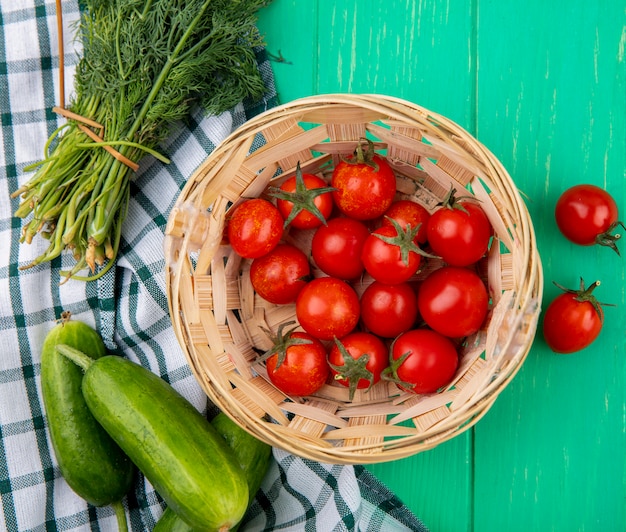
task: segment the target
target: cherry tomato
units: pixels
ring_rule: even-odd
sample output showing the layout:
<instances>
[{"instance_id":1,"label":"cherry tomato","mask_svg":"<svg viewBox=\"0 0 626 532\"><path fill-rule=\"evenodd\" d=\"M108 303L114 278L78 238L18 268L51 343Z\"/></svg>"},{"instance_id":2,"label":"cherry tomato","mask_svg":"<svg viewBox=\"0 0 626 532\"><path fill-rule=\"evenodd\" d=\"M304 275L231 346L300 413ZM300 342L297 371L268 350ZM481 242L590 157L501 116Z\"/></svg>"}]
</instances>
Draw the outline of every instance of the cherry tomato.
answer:
<instances>
[{"instance_id":1,"label":"cherry tomato","mask_svg":"<svg viewBox=\"0 0 626 532\"><path fill-rule=\"evenodd\" d=\"M322 340L331 340L335 337L341 337L351 332L358 323L360 315L360 308L358 296L352 287L344 281L333 277L322 277L311 280L300 292L296 301L296 316L301 326L310 334Z\"/></svg>"},{"instance_id":2,"label":"cherry tomato","mask_svg":"<svg viewBox=\"0 0 626 532\"><path fill-rule=\"evenodd\" d=\"M474 333L479 330L486 318L489 300L487 290L481 278L470 269L451 266L445 266L430 273L422 283L419 289L418 298L418 308L421 316L429 327L446 336L453 338L461 338Z\"/></svg>"},{"instance_id":3,"label":"cherry tomato","mask_svg":"<svg viewBox=\"0 0 626 532\"><path fill-rule=\"evenodd\" d=\"M391 363L389 372L391 376L389 380L395 381L400 389L418 394L434 393L452 380L459 364L459 356L453 343L449 338L429 329L413 329L398 336L392 344L390 356Z\"/></svg>"},{"instance_id":4,"label":"cherry tomato","mask_svg":"<svg viewBox=\"0 0 626 532\"><path fill-rule=\"evenodd\" d=\"M299 249L292 245L279 243L275 248L268 253L253 260L250 269L250 278L253 288L263 299L276 304L285 304L295 302L298 294L308 281L310 276L310 267L307 256Z\"/></svg>"},{"instance_id":5,"label":"cherry tomato","mask_svg":"<svg viewBox=\"0 0 626 532\"><path fill-rule=\"evenodd\" d=\"M356 389L368 389L373 385L380 381L382 371L388 366L388 349L379 337L365 332L354 332L339 339L335 338L335 344L331 347L328 357L328 361L335 380L350 389L349 400L353 399Z\"/></svg>"},{"instance_id":6,"label":"cherry tomato","mask_svg":"<svg viewBox=\"0 0 626 532\"><path fill-rule=\"evenodd\" d=\"M361 220L372 220L382 215L392 203L396 192L396 180L394 172L384 157L374 153L373 143L369 140L367 151L363 151L361 143L358 145L354 155L340 162L334 169L331 180L331 186L336 189L333 193L333 200L341 212L353 218Z\"/></svg>"},{"instance_id":7,"label":"cherry tomato","mask_svg":"<svg viewBox=\"0 0 626 532\"><path fill-rule=\"evenodd\" d=\"M404 230L408 224L413 228L419 226L419 230L416 237L419 244L425 244L427 241L427 225L430 215L427 209L420 204L410 200L399 200L392 203L388 210L384 214L382 225L392 225L389 218L396 220Z\"/></svg>"},{"instance_id":8,"label":"cherry tomato","mask_svg":"<svg viewBox=\"0 0 626 532\"><path fill-rule=\"evenodd\" d=\"M543 323L543 331L545 340L551 350L557 353L571 353L579 351L590 345L598 336L603 326L604 316L602 306L591 292L601 283L597 281L585 289L583 280L581 279L579 290L568 289L556 284L565 292L554 298L545 311Z\"/></svg>"},{"instance_id":9,"label":"cherry tomato","mask_svg":"<svg viewBox=\"0 0 626 532\"><path fill-rule=\"evenodd\" d=\"M368 331L382 337L393 338L399 334L408 330L415 325L418 313L416 293L412 286L407 283L402 283L390 285L374 281L365 290L361 296L361 321Z\"/></svg>"},{"instance_id":10,"label":"cherry tomato","mask_svg":"<svg viewBox=\"0 0 626 532\"><path fill-rule=\"evenodd\" d=\"M329 220L327 225L319 227L313 236L311 253L313 260L318 267L328 275L346 280L357 279L363 272L364 268L361 258L361 253L365 240L369 234L369 230L362 222L346 217L337 217Z\"/></svg>"},{"instance_id":11,"label":"cherry tomato","mask_svg":"<svg viewBox=\"0 0 626 532\"><path fill-rule=\"evenodd\" d=\"M227 236L230 244L234 251L244 258L257 258L271 251L278 243L282 237L284 221L277 208L269 201L259 198L255 198L243 202L236 207L228 222L227 229Z\"/></svg>"},{"instance_id":12,"label":"cherry tomato","mask_svg":"<svg viewBox=\"0 0 626 532\"><path fill-rule=\"evenodd\" d=\"M416 232L414 228L409 231L403 230L399 227L389 226L381 227L372 232L365 241L362 251L361 259L367 272L376 280L388 284L394 284L406 282L417 272L421 263L422 252L414 241Z\"/></svg>"},{"instance_id":13,"label":"cherry tomato","mask_svg":"<svg viewBox=\"0 0 626 532\"><path fill-rule=\"evenodd\" d=\"M471 201L455 201L453 189L442 207L433 212L427 224L427 238L433 253L441 257L444 262L453 266L467 266L476 262L486 254L492 234L492 227L482 208L477 204Z\"/></svg>"},{"instance_id":14,"label":"cherry tomato","mask_svg":"<svg viewBox=\"0 0 626 532\"><path fill-rule=\"evenodd\" d=\"M266 360L266 367L268 376L272 383L287 395L304 396L313 394L325 384L330 374L330 369L327 362L327 351L323 344L316 338L306 333L291 330L283 337L282 330L283 325L279 331L279 336L274 339L274 346L261 358Z\"/></svg>"},{"instance_id":15,"label":"cherry tomato","mask_svg":"<svg viewBox=\"0 0 626 532\"><path fill-rule=\"evenodd\" d=\"M332 212L333 208L332 188L320 177L313 174L302 173L298 162L296 174L284 181L278 189L273 188L271 194L277 198L277 207L285 220L285 226L289 225L299 229L311 229L326 223Z\"/></svg>"},{"instance_id":16,"label":"cherry tomato","mask_svg":"<svg viewBox=\"0 0 626 532\"><path fill-rule=\"evenodd\" d=\"M557 225L564 236L573 243L586 246L597 244L610 247L619 254L616 242L621 236L611 234L619 225L624 229L624 224L618 220L618 210L616 202L610 194L601 188L590 184L579 184L564 191L557 201L555 209L555 216Z\"/></svg>"}]
</instances>

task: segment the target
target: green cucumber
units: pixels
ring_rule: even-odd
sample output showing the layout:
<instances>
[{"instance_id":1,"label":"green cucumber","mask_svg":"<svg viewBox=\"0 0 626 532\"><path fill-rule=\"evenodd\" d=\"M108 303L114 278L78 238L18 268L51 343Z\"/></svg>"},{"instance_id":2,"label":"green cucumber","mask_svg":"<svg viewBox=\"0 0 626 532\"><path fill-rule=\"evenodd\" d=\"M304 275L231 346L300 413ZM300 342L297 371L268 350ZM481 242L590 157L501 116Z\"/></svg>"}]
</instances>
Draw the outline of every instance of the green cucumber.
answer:
<instances>
[{"instance_id":1,"label":"green cucumber","mask_svg":"<svg viewBox=\"0 0 626 532\"><path fill-rule=\"evenodd\" d=\"M225 414L221 411L213 419L211 423L234 451L236 457L245 474L251 500L257 492L269 468L271 453L271 447L250 434L240 427ZM152 532L193 532L192 528L183 521L171 508L167 507Z\"/></svg>"},{"instance_id":2,"label":"green cucumber","mask_svg":"<svg viewBox=\"0 0 626 532\"><path fill-rule=\"evenodd\" d=\"M194 532L194 529L190 526L181 518L168 506L160 517L152 531L153 532Z\"/></svg>"},{"instance_id":3,"label":"green cucumber","mask_svg":"<svg viewBox=\"0 0 626 532\"><path fill-rule=\"evenodd\" d=\"M237 459L245 474L251 500L255 496L267 472L270 463L271 451L271 446L253 436L238 425L224 413L220 412L213 419L211 423L225 440L234 452Z\"/></svg>"},{"instance_id":4,"label":"green cucumber","mask_svg":"<svg viewBox=\"0 0 626 532\"><path fill-rule=\"evenodd\" d=\"M68 346L58 346L59 351L85 369L81 388L86 402L94 416L126 453L173 511L198 532L228 530L241 520L247 508L248 490L245 476L232 451L216 430L196 408L163 379L140 365L121 357L107 356L94 360L79 351Z\"/></svg>"},{"instance_id":5,"label":"green cucumber","mask_svg":"<svg viewBox=\"0 0 626 532\"><path fill-rule=\"evenodd\" d=\"M115 505L122 529L126 520L119 502L131 488L135 469L131 461L97 421L88 408L81 391L83 374L80 368L58 352L57 346L62 343L87 352L95 359L105 356L106 348L99 334L86 323L69 320L69 315L65 313L63 321L53 327L44 340L41 356L41 378L42 396L46 413L51 443L62 475L74 492L94 506ZM125 519L122 525L121 516Z\"/></svg>"}]
</instances>

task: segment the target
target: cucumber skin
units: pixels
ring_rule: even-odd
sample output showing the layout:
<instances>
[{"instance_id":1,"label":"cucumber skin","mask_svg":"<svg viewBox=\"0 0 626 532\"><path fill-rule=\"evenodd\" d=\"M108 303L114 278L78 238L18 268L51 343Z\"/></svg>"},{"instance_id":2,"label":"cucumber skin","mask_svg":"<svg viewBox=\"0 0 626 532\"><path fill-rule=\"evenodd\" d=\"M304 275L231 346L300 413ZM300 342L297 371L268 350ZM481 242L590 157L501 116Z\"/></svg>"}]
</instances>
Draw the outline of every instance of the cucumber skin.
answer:
<instances>
[{"instance_id":1,"label":"cucumber skin","mask_svg":"<svg viewBox=\"0 0 626 532\"><path fill-rule=\"evenodd\" d=\"M47 334L42 347L41 360L41 388L51 442L62 475L73 491L94 506L104 506L121 500L132 487L135 469L131 461L96 420L88 408L81 391L83 371L55 349L57 345L63 343L85 352L95 359L106 355L106 349L100 335L86 323L69 320L58 324Z\"/></svg>"},{"instance_id":2,"label":"cucumber skin","mask_svg":"<svg viewBox=\"0 0 626 532\"><path fill-rule=\"evenodd\" d=\"M82 385L83 395L94 416L126 453L169 506L198 532L229 529L242 518L247 508L248 492L245 476L233 453L224 440L196 408L171 387L166 381L142 366L121 357L105 356L95 361L85 372Z\"/></svg>"},{"instance_id":3,"label":"cucumber skin","mask_svg":"<svg viewBox=\"0 0 626 532\"><path fill-rule=\"evenodd\" d=\"M168 506L160 517L152 531L153 532L194 532L194 529L184 521Z\"/></svg>"},{"instance_id":4,"label":"cucumber skin","mask_svg":"<svg viewBox=\"0 0 626 532\"><path fill-rule=\"evenodd\" d=\"M213 419L211 423L234 451L236 457L245 474L249 490L250 500L255 496L269 467L271 452L271 446L259 440L240 427L225 414L221 411ZM152 532L193 532L193 528L186 524L181 518L177 516L171 508L167 507Z\"/></svg>"},{"instance_id":5,"label":"cucumber skin","mask_svg":"<svg viewBox=\"0 0 626 532\"><path fill-rule=\"evenodd\" d=\"M251 500L255 496L261 485L269 466L271 454L271 446L253 436L239 426L224 413L220 412L215 416L211 422L218 432L227 442L229 446L233 450L236 457L245 474Z\"/></svg>"}]
</instances>

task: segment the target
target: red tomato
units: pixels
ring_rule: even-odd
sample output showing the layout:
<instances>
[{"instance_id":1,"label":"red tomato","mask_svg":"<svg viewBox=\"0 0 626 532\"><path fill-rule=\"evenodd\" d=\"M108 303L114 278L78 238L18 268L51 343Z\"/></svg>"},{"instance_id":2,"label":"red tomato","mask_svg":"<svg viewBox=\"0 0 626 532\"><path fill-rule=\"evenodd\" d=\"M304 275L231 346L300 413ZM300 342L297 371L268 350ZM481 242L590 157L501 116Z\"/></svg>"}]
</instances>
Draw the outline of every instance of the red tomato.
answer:
<instances>
[{"instance_id":1,"label":"red tomato","mask_svg":"<svg viewBox=\"0 0 626 532\"><path fill-rule=\"evenodd\" d=\"M323 386L327 380L330 373L330 369L327 362L327 351L323 344L317 339L303 332L289 332L283 338L282 326L273 348L264 355L268 377L274 385L286 394L297 396L305 396L313 394Z\"/></svg>"},{"instance_id":2,"label":"red tomato","mask_svg":"<svg viewBox=\"0 0 626 532\"><path fill-rule=\"evenodd\" d=\"M362 251L361 259L367 272L376 280L388 284L395 284L405 282L417 272L421 263L421 251L414 241L415 233L414 228L407 232L392 226L385 226L377 229L369 235L365 241Z\"/></svg>"},{"instance_id":3,"label":"red tomato","mask_svg":"<svg viewBox=\"0 0 626 532\"><path fill-rule=\"evenodd\" d=\"M361 296L361 321L369 331L379 336L387 338L394 338L399 334L408 330L415 325L418 313L416 293L412 286L407 283L402 283L390 285L374 281L365 290Z\"/></svg>"},{"instance_id":4,"label":"red tomato","mask_svg":"<svg viewBox=\"0 0 626 532\"><path fill-rule=\"evenodd\" d=\"M236 207L228 222L227 229L227 236L230 244L234 251L244 258L257 258L271 251L278 243L282 237L284 221L277 208L269 201L259 198L255 198L243 202Z\"/></svg>"},{"instance_id":5,"label":"red tomato","mask_svg":"<svg viewBox=\"0 0 626 532\"><path fill-rule=\"evenodd\" d=\"M380 380L382 371L388 366L388 349L379 337L365 332L354 332L339 339L335 338L335 344L330 350L328 358L332 374L337 382L349 388L350 392L349 399L353 399L356 389L368 389Z\"/></svg>"},{"instance_id":6,"label":"red tomato","mask_svg":"<svg viewBox=\"0 0 626 532\"><path fill-rule=\"evenodd\" d=\"M344 281L333 277L323 277L311 280L300 292L296 301L296 316L301 326L310 334L322 340L331 340L335 337L341 337L351 332L356 326L359 320L360 314L359 298L353 288Z\"/></svg>"},{"instance_id":7,"label":"red tomato","mask_svg":"<svg viewBox=\"0 0 626 532\"><path fill-rule=\"evenodd\" d=\"M459 363L459 358L455 346L449 338L429 329L413 329L398 336L392 344L390 357L391 363L390 370L391 376L389 380L395 381L399 388L418 394L433 393L450 382L454 376Z\"/></svg>"},{"instance_id":8,"label":"red tomato","mask_svg":"<svg viewBox=\"0 0 626 532\"><path fill-rule=\"evenodd\" d=\"M310 274L310 267L307 256L299 249L292 245L279 243L275 248L268 253L253 260L250 270L250 279L253 287L260 296L271 303L280 304L294 303L300 291L308 282Z\"/></svg>"},{"instance_id":9,"label":"red tomato","mask_svg":"<svg viewBox=\"0 0 626 532\"><path fill-rule=\"evenodd\" d=\"M444 206L432 213L427 225L427 239L433 253L441 257L443 261L452 266L467 266L476 262L486 254L492 233L491 224L481 207L475 203L468 201L453 202L450 206Z\"/></svg>"},{"instance_id":10,"label":"red tomato","mask_svg":"<svg viewBox=\"0 0 626 532\"><path fill-rule=\"evenodd\" d=\"M316 265L328 275L346 280L357 279L362 273L364 268L361 259L361 253L365 240L369 234L368 228L361 222L351 218L339 217L328 221L327 225L319 227L313 236L311 254Z\"/></svg>"},{"instance_id":11,"label":"red tomato","mask_svg":"<svg viewBox=\"0 0 626 532\"><path fill-rule=\"evenodd\" d=\"M303 174L298 163L296 174L288 179L277 189L273 188L272 195L277 198L277 207L285 219L285 226L289 225L301 229L311 229L326 223L332 212L333 208L332 188L321 178L312 174Z\"/></svg>"},{"instance_id":12,"label":"red tomato","mask_svg":"<svg viewBox=\"0 0 626 532\"><path fill-rule=\"evenodd\" d=\"M384 214L382 225L393 225L388 218L396 220L404 230L408 224L413 228L420 226L417 235L417 242L424 245L427 241L427 225L430 215L427 209L420 204L409 200L399 200L394 202Z\"/></svg>"},{"instance_id":13,"label":"red tomato","mask_svg":"<svg viewBox=\"0 0 626 532\"><path fill-rule=\"evenodd\" d=\"M624 229L624 224L618 220L618 210L616 202L609 193L597 186L588 184L581 184L572 187L563 192L556 203L555 212L556 223L563 235L570 241L580 245L588 246L596 244L608 246L619 254L615 242L620 236L611 234L619 225Z\"/></svg>"},{"instance_id":14,"label":"red tomato","mask_svg":"<svg viewBox=\"0 0 626 532\"><path fill-rule=\"evenodd\" d=\"M546 342L553 352L560 353L571 353L579 351L590 345L598 336L603 325L604 317L602 306L591 292L601 283L597 281L585 289L583 280L581 278L580 289L576 290L564 288L558 285L565 292L556 297L549 305L545 312L543 320L543 331Z\"/></svg>"},{"instance_id":15,"label":"red tomato","mask_svg":"<svg viewBox=\"0 0 626 532\"><path fill-rule=\"evenodd\" d=\"M331 180L331 186L336 189L333 193L333 199L340 211L353 218L361 220L372 220L382 215L392 203L396 192L396 180L394 172L384 157L374 154L373 145L369 140L367 153L363 151L360 143L354 155L340 162L334 169Z\"/></svg>"},{"instance_id":16,"label":"red tomato","mask_svg":"<svg viewBox=\"0 0 626 532\"><path fill-rule=\"evenodd\" d=\"M421 316L429 327L446 336L453 338L461 338L474 333L480 329L487 315L489 299L486 287L480 277L469 269L451 266L445 266L434 271L426 277L419 288L418 299L418 308Z\"/></svg>"}]
</instances>

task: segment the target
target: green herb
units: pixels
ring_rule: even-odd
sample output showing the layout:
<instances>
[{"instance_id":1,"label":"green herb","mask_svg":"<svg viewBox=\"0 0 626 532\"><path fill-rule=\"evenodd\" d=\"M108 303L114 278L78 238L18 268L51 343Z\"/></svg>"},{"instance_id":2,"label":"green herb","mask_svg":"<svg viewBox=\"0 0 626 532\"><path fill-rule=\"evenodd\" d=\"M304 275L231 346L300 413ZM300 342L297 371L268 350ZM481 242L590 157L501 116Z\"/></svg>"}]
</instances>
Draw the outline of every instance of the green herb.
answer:
<instances>
[{"instance_id":1,"label":"green herb","mask_svg":"<svg viewBox=\"0 0 626 532\"><path fill-rule=\"evenodd\" d=\"M29 244L37 233L50 240L49 248L26 268L56 258L65 250L72 250L76 263L66 276L94 280L111 267L118 253L122 224L127 212L131 180L138 160L146 153L168 162L158 151L158 146L168 135L172 124L187 117L198 105L211 114L221 114L246 98L260 98L266 89L257 65L254 48L263 44L256 25L255 13L269 0L85 0L81 5L82 14L77 30L83 49L74 80L74 96L67 109L89 121L85 123L73 116L49 138L44 159L26 170L36 170L28 182L12 195L23 197L15 215L22 218L33 216L23 228L21 241ZM81 277L76 274L88 266L91 276Z\"/></svg>"}]
</instances>

